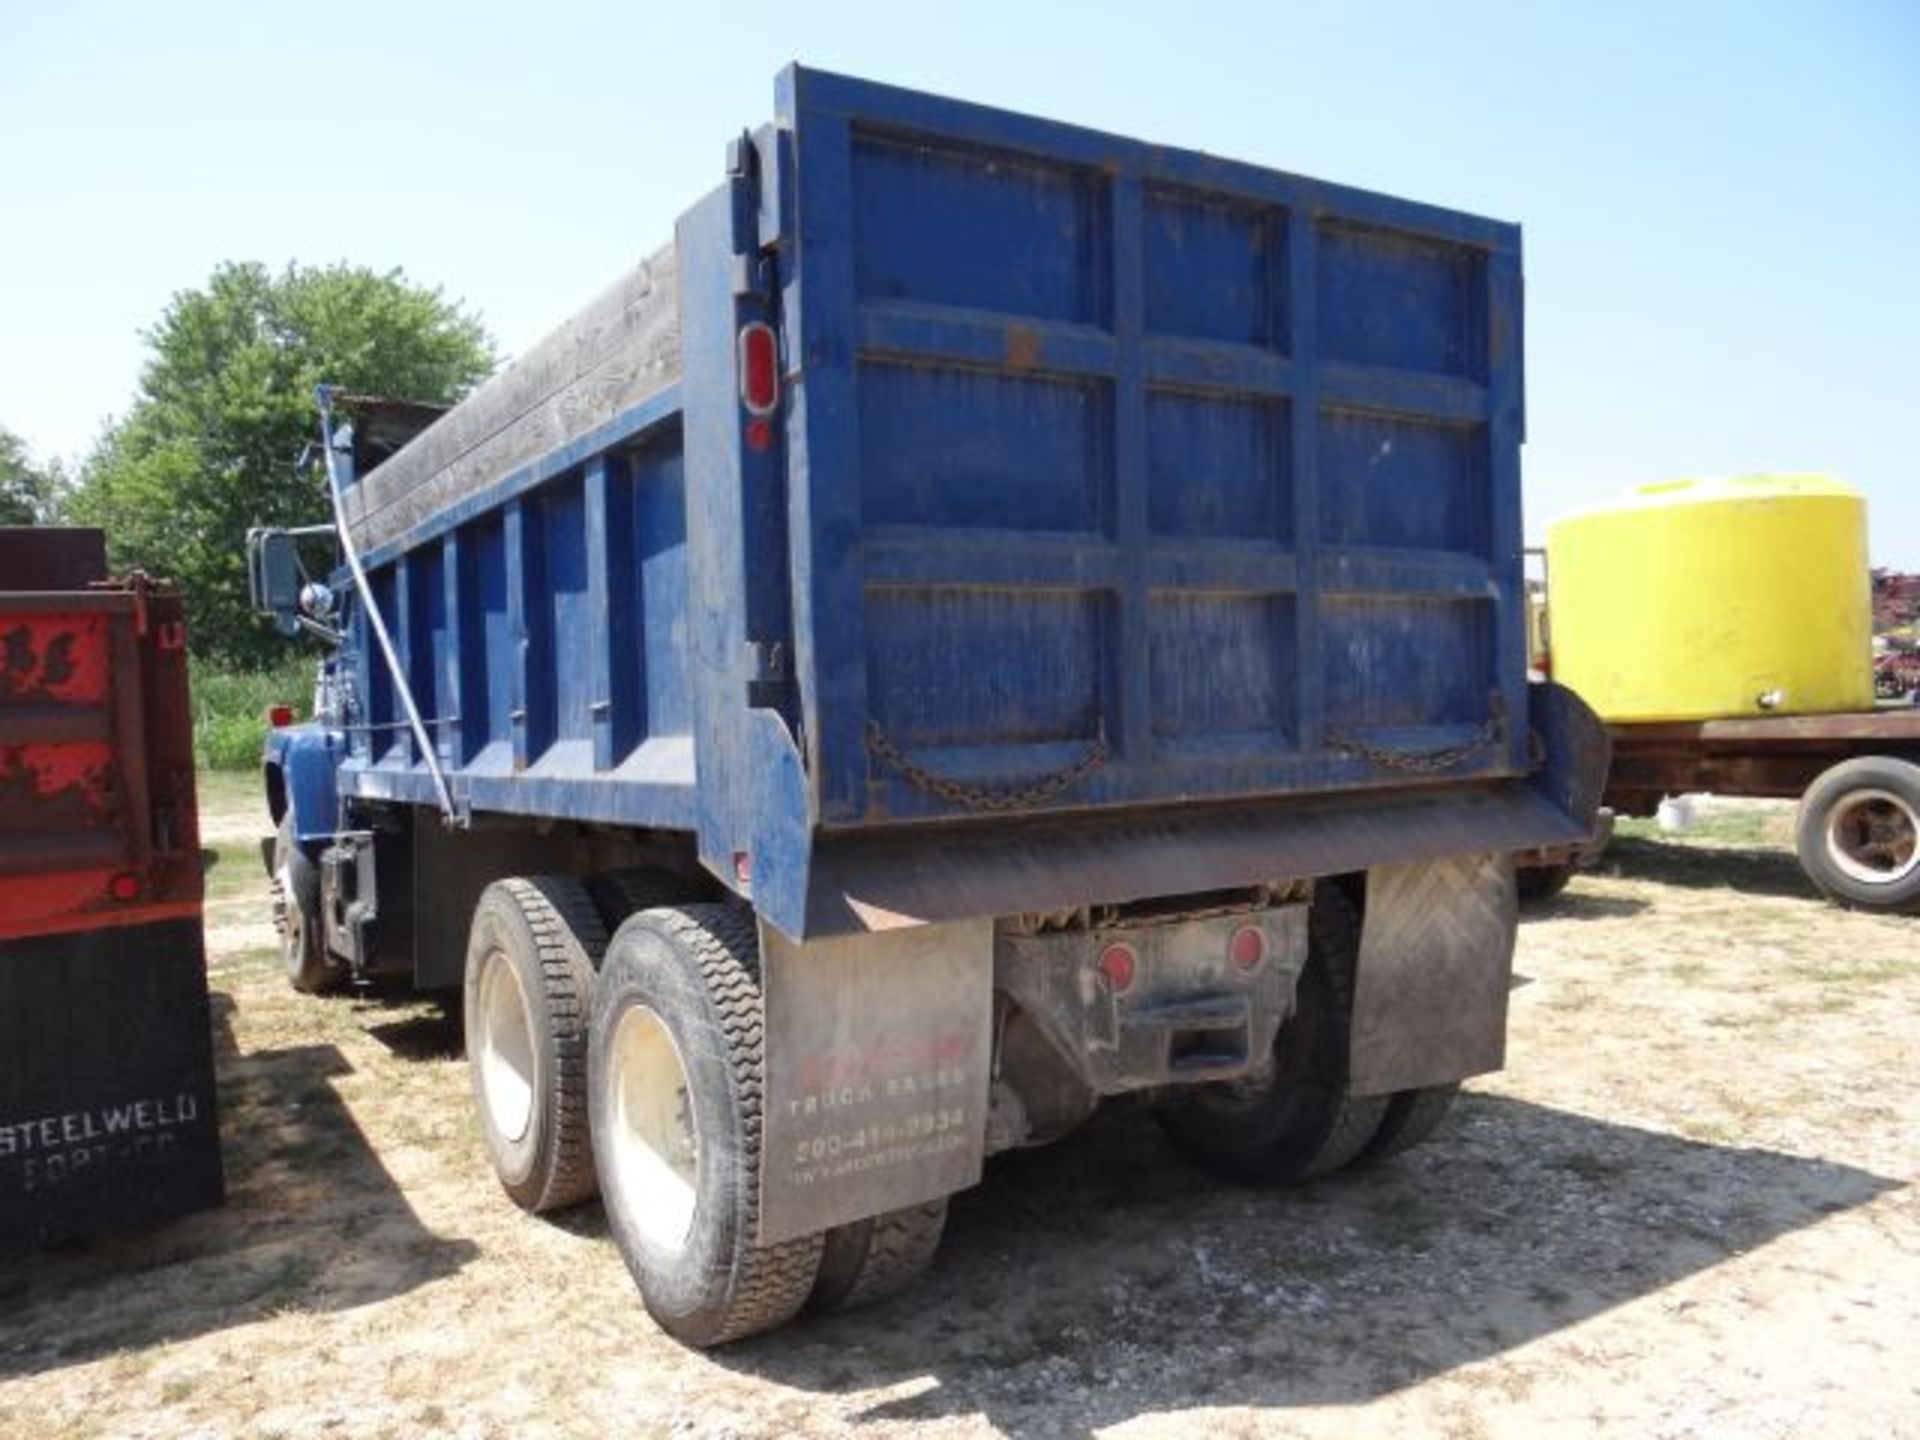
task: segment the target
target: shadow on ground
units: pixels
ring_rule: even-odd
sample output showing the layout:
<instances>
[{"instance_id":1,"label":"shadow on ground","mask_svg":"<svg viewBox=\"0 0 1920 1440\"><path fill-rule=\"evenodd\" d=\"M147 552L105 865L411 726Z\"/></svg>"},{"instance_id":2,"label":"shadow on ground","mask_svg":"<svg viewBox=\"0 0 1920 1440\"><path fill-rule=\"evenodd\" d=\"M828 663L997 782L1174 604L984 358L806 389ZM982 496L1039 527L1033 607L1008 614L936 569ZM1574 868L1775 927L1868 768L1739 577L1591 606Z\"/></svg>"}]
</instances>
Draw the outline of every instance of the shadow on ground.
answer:
<instances>
[{"instance_id":1,"label":"shadow on ground","mask_svg":"<svg viewBox=\"0 0 1920 1440\"><path fill-rule=\"evenodd\" d=\"M1355 1405L1547 1335L1894 1189L1895 1182L1857 1169L1760 1150L1708 1145L1509 1099L1468 1094L1442 1137L1399 1160L1292 1191L1258 1192L1221 1185L1181 1161L1140 1108L1113 1106L1066 1144L995 1161L983 1187L955 1199L944 1248L931 1276L903 1298L869 1312L812 1323L715 1354L718 1363L814 1393L843 1393L933 1377L929 1388L864 1412L868 1421L982 1416L1008 1433L1084 1434L1143 1415L1207 1406Z\"/></svg>"},{"instance_id":2,"label":"shadow on ground","mask_svg":"<svg viewBox=\"0 0 1920 1440\"><path fill-rule=\"evenodd\" d=\"M316 1310L343 1310L401 1294L460 1269L477 1251L472 1242L437 1237L421 1223L336 1092L332 1081L351 1070L348 1060L331 1044L239 1053L232 1038L230 996L217 993L211 998L228 1198L225 1207L153 1229L110 1235L0 1264L0 1380L249 1323L293 1305Z\"/></svg>"},{"instance_id":3,"label":"shadow on ground","mask_svg":"<svg viewBox=\"0 0 1920 1440\"><path fill-rule=\"evenodd\" d=\"M1820 901L1821 897L1789 851L1763 848L1738 848L1615 837L1600 864L1624 878L1691 888L1726 888L1742 893Z\"/></svg>"},{"instance_id":4,"label":"shadow on ground","mask_svg":"<svg viewBox=\"0 0 1920 1440\"><path fill-rule=\"evenodd\" d=\"M461 1014L457 1005L433 1001L423 1008L419 996L407 995L403 1000L410 1012L399 1018L364 1025L365 1033L383 1045L397 1058L412 1062L459 1059L464 1053L464 1037ZM379 1000L363 1002L363 1009L378 1013Z\"/></svg>"},{"instance_id":5,"label":"shadow on ground","mask_svg":"<svg viewBox=\"0 0 1920 1440\"><path fill-rule=\"evenodd\" d=\"M1634 916L1650 908L1650 902L1631 896L1597 894L1582 888L1582 879L1577 875L1566 889L1551 897L1524 901L1518 910L1521 921L1540 919L1605 920Z\"/></svg>"}]
</instances>

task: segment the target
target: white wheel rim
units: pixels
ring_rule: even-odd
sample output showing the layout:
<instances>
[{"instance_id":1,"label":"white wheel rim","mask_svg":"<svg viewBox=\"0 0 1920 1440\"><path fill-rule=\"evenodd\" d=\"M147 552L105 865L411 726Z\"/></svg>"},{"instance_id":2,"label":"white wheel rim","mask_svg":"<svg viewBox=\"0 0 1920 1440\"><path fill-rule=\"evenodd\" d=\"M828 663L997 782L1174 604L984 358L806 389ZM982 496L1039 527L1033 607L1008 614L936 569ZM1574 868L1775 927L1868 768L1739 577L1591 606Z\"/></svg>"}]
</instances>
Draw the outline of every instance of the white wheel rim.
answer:
<instances>
[{"instance_id":1,"label":"white wheel rim","mask_svg":"<svg viewBox=\"0 0 1920 1440\"><path fill-rule=\"evenodd\" d=\"M478 1059L480 1087L490 1127L509 1144L517 1144L530 1130L533 1114L537 1063L530 1010L516 970L503 952L494 949L484 959L478 993L480 1053Z\"/></svg>"},{"instance_id":2,"label":"white wheel rim","mask_svg":"<svg viewBox=\"0 0 1920 1440\"><path fill-rule=\"evenodd\" d=\"M1902 881L1920 865L1920 817L1907 799L1883 789L1863 789L1846 794L1829 812L1825 829L1826 848L1835 866L1851 879L1868 885L1886 885Z\"/></svg>"},{"instance_id":3,"label":"white wheel rim","mask_svg":"<svg viewBox=\"0 0 1920 1440\"><path fill-rule=\"evenodd\" d=\"M637 1004L619 1016L610 1047L608 1087L611 1098L609 1129L616 1191L624 1211L650 1244L670 1252L682 1249L691 1230L697 1198L698 1129L692 1110L686 1066L672 1034L654 1010Z\"/></svg>"}]
</instances>

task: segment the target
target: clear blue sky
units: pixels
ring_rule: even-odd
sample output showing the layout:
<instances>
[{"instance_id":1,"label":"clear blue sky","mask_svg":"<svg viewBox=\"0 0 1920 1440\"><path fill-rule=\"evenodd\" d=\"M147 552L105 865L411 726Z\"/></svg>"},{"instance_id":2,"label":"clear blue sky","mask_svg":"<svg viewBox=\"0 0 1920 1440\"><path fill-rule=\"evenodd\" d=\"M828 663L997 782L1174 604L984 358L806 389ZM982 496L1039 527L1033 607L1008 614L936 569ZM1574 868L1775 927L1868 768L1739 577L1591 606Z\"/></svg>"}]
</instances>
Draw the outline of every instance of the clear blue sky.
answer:
<instances>
[{"instance_id":1,"label":"clear blue sky","mask_svg":"<svg viewBox=\"0 0 1920 1440\"><path fill-rule=\"evenodd\" d=\"M805 3L446 5L177 0L169 5L0 0L0 143L7 208L0 226L0 419L44 457L77 455L132 394L142 357L138 331L225 258L398 266L476 307L505 351L522 349L669 232L675 214L720 178L725 139L771 114L771 76L791 59L1494 215L1525 225L1531 439L1525 456L1529 531L1575 505L1661 476L1828 469L1869 493L1875 562L1920 570L1920 3L1295 4Z\"/></svg>"}]
</instances>

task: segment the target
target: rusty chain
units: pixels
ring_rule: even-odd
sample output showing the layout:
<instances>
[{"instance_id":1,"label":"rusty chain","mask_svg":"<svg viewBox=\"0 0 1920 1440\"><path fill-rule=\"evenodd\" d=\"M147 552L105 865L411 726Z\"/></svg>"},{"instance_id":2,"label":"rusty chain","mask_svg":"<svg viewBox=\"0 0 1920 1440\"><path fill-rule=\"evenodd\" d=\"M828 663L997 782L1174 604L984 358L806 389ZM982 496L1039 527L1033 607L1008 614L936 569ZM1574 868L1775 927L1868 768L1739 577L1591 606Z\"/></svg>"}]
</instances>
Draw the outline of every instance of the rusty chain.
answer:
<instances>
[{"instance_id":1,"label":"rusty chain","mask_svg":"<svg viewBox=\"0 0 1920 1440\"><path fill-rule=\"evenodd\" d=\"M1104 764L1109 756L1104 734L1097 736L1085 754L1064 768L1011 789L966 783L928 770L913 760L889 740L876 721L869 721L866 737L868 751L922 791L967 809L983 813L997 813L1034 806L1052 799Z\"/></svg>"},{"instance_id":2,"label":"rusty chain","mask_svg":"<svg viewBox=\"0 0 1920 1440\"><path fill-rule=\"evenodd\" d=\"M1104 733L1096 737L1085 754L1070 765L1013 788L971 784L932 771L914 761L887 737L877 722L869 721L866 734L867 751L920 790L964 808L985 814L1032 807L1054 798L1106 763L1109 755ZM1481 751L1501 744L1506 734L1505 706L1497 695L1491 698L1488 717L1469 739L1454 745L1426 751L1402 751L1374 745L1336 731L1327 731L1327 744L1337 751L1388 769L1415 774L1437 774L1453 768ZM1538 733L1529 728L1529 770L1537 771L1546 765L1546 747Z\"/></svg>"},{"instance_id":3,"label":"rusty chain","mask_svg":"<svg viewBox=\"0 0 1920 1440\"><path fill-rule=\"evenodd\" d=\"M1327 744L1333 749L1351 757L1362 759L1386 769L1415 774L1437 774L1453 768L1481 751L1498 745L1506 735L1505 707L1499 696L1490 696L1488 717L1470 738L1458 744L1425 751L1403 751L1377 746L1331 729L1327 731Z\"/></svg>"}]
</instances>

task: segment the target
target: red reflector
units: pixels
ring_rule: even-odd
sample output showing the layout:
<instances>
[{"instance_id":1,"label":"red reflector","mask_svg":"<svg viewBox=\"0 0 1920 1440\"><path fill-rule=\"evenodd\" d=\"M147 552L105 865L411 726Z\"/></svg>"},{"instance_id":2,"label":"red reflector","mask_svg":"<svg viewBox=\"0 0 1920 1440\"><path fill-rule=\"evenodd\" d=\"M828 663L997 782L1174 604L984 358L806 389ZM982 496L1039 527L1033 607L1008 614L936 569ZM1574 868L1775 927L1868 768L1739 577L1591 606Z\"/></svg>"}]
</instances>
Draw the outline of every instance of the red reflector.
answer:
<instances>
[{"instance_id":1,"label":"red reflector","mask_svg":"<svg viewBox=\"0 0 1920 1440\"><path fill-rule=\"evenodd\" d=\"M772 438L772 427L768 420L761 418L751 419L746 428L746 440L749 448L756 452L763 452L770 446Z\"/></svg>"},{"instance_id":2,"label":"red reflector","mask_svg":"<svg viewBox=\"0 0 1920 1440\"><path fill-rule=\"evenodd\" d=\"M292 724L294 720L294 709L288 704L277 704L269 708L267 715L268 724L273 728L283 728Z\"/></svg>"},{"instance_id":3,"label":"red reflector","mask_svg":"<svg viewBox=\"0 0 1920 1440\"><path fill-rule=\"evenodd\" d=\"M1123 993L1132 987L1136 972L1136 957L1131 947L1121 943L1114 943L1104 948L1098 963L1098 970L1109 988L1116 994Z\"/></svg>"},{"instance_id":4,"label":"red reflector","mask_svg":"<svg viewBox=\"0 0 1920 1440\"><path fill-rule=\"evenodd\" d=\"M1266 943L1264 934L1258 927L1246 926L1235 931L1230 943L1230 956L1233 964L1243 972L1250 972L1259 966L1266 954Z\"/></svg>"},{"instance_id":5,"label":"red reflector","mask_svg":"<svg viewBox=\"0 0 1920 1440\"><path fill-rule=\"evenodd\" d=\"M109 892L116 901L129 902L139 898L142 888L139 878L131 872L121 872L114 875L109 882Z\"/></svg>"},{"instance_id":6,"label":"red reflector","mask_svg":"<svg viewBox=\"0 0 1920 1440\"><path fill-rule=\"evenodd\" d=\"M780 381L777 338L771 327L761 321L743 325L739 333L739 372L742 404L750 416L763 417L771 414L778 406Z\"/></svg>"}]
</instances>

